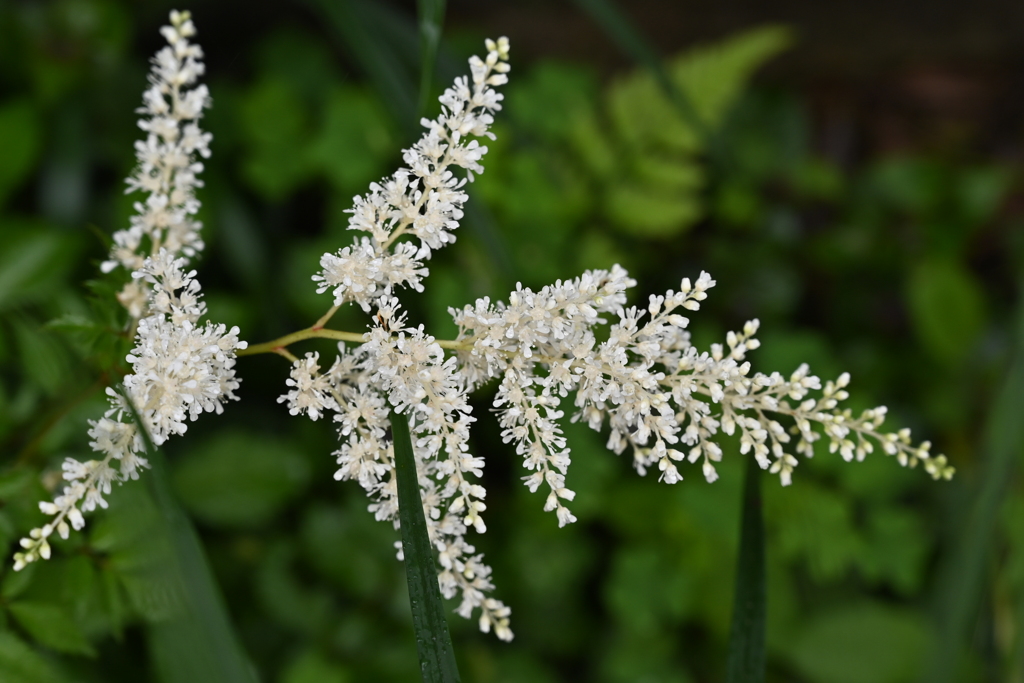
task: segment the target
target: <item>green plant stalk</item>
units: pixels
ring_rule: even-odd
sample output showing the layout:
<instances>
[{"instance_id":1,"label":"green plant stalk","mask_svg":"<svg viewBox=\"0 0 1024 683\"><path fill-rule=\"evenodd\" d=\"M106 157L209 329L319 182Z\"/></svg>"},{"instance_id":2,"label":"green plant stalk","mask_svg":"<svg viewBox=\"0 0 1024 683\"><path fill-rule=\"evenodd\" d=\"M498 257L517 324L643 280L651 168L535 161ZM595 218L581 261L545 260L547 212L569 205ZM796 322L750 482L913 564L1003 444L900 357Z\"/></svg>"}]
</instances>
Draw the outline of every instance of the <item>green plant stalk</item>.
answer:
<instances>
[{"instance_id":1,"label":"green plant stalk","mask_svg":"<svg viewBox=\"0 0 1024 683\"><path fill-rule=\"evenodd\" d=\"M208 563L201 543L191 522L174 497L169 485L169 475L164 455L155 445L144 427L134 406L121 388L145 444L146 454L152 470L144 476L162 517L172 554L166 567L169 590L180 591L183 605L181 613L169 619L152 622L148 625L148 637L152 655L162 683L258 683L254 668L246 656L234 631L223 599Z\"/></svg>"},{"instance_id":2,"label":"green plant stalk","mask_svg":"<svg viewBox=\"0 0 1024 683\"><path fill-rule=\"evenodd\" d=\"M419 98L419 111L421 116L426 116L428 107L431 99L431 94L446 4L446 0L418 0L418 13L421 50L421 74Z\"/></svg>"},{"instance_id":3,"label":"green plant stalk","mask_svg":"<svg viewBox=\"0 0 1024 683\"><path fill-rule=\"evenodd\" d=\"M425 520L410 432L407 418L392 408L390 418L393 439L403 550L414 629L423 683L458 683L460 679L445 615L437 578L436 568Z\"/></svg>"},{"instance_id":4,"label":"green plant stalk","mask_svg":"<svg viewBox=\"0 0 1024 683\"><path fill-rule=\"evenodd\" d=\"M766 599L765 541L760 484L761 473L756 460L751 456L747 462L742 503L742 518L736 577L736 585L727 659L726 683L763 683L765 679L765 645Z\"/></svg>"},{"instance_id":5,"label":"green plant stalk","mask_svg":"<svg viewBox=\"0 0 1024 683\"><path fill-rule=\"evenodd\" d=\"M956 679L971 626L979 614L979 603L983 598L983 582L993 556L992 541L995 534L999 510L1014 469L1024 450L1024 423L1021 419L1021 408L1024 404L1024 285L1021 286L1017 313L1013 357L1003 385L995 399L984 430L982 449L986 457L967 522L960 530L949 560L940 575L938 595L939 633L926 680L930 683L949 683Z\"/></svg>"}]
</instances>

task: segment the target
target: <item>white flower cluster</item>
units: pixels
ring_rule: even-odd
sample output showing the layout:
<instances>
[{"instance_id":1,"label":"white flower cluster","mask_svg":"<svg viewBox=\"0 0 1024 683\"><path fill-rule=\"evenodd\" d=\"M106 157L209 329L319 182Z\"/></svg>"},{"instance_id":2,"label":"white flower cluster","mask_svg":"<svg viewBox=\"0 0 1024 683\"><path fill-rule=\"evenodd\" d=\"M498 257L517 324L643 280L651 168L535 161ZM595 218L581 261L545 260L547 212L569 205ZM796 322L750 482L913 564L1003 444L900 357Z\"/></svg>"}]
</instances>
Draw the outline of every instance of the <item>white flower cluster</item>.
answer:
<instances>
[{"instance_id":1,"label":"white flower cluster","mask_svg":"<svg viewBox=\"0 0 1024 683\"><path fill-rule=\"evenodd\" d=\"M202 224L194 218L200 205L193 192L203 184L196 176L204 169L196 155L209 158L211 134L202 131L197 123L211 100L205 84L193 86L205 70L201 48L187 40L196 33L189 12L172 11L170 15L171 25L162 27L161 32L169 44L155 55L150 76L150 88L144 92L139 127L147 133L146 139L135 142L137 168L127 180L127 193L139 190L148 194L146 201L134 203L135 212L129 228L115 233L109 259L101 264L101 270L106 273L121 265L131 273L141 268L147 254L156 254L161 249L190 258L203 249L200 233ZM133 278L117 296L133 318L142 318L147 298L145 283Z\"/></svg>"},{"instance_id":2,"label":"white flower cluster","mask_svg":"<svg viewBox=\"0 0 1024 683\"><path fill-rule=\"evenodd\" d=\"M488 136L493 112L499 109L502 96L491 87L506 83L508 40L487 43L488 56L470 59L471 78L460 78L441 96L442 114L435 120L422 121L428 132L403 155L407 166L356 199L348 227L370 233L339 252L322 256L318 292L333 291L335 307L352 301L368 311L375 309L374 323L360 347L342 352L329 370L320 375L318 354L294 361L288 391L281 399L293 414L304 413L316 421L325 411L333 411L341 439L336 478L357 480L373 499L370 509L377 519L399 524L396 480L389 429L390 405L409 418L429 538L439 554L439 586L446 599L461 598L457 613L468 618L478 609L480 627L510 641L509 607L485 594L493 589L491 570L464 536L470 527L484 533L485 489L472 481L480 476L484 460L468 452L469 425L474 421L467 399L467 384L456 363L422 327L409 327L393 292L398 285L422 290L421 281L429 273L423 262L437 249L452 242L467 197L462 186L484 170L479 162L488 149L472 137ZM467 178L456 177L452 167L464 168Z\"/></svg>"},{"instance_id":3,"label":"white flower cluster","mask_svg":"<svg viewBox=\"0 0 1024 683\"><path fill-rule=\"evenodd\" d=\"M142 112L151 115L139 124L150 136L136 145L140 166L128 182L131 189L144 189L151 194L145 205L137 204L130 229L115 233L112 259L101 266L105 273L120 265L132 270L132 280L118 296L135 322L135 346L126 358L133 368L123 379L125 395L108 388L109 408L101 419L90 422L90 446L104 457L83 462L68 457L61 468L67 484L53 502L40 502L40 510L54 518L21 540L22 552L15 553L15 569L50 555L49 536L55 531L63 538L84 526L83 512L108 506L104 496L110 494L112 484L138 478L139 470L149 465L144 457L145 441L133 419L130 401L153 442L159 446L172 434L185 434L188 422L204 412L222 413L224 400L236 399L235 353L248 345L238 339L239 328L199 321L206 313L195 271L185 271L189 259L204 247L199 235L200 224L191 218L200 208L192 190L202 184L195 176L203 166L193 161L195 151L208 158L210 137L194 124L209 101L205 85L186 92L181 87L192 85L203 70L201 49L186 40L196 32L188 13L173 11L162 33L171 45L157 53ZM143 237L149 237L150 257L141 252Z\"/></svg>"},{"instance_id":4,"label":"white flower cluster","mask_svg":"<svg viewBox=\"0 0 1024 683\"><path fill-rule=\"evenodd\" d=\"M104 458L82 462L67 457L61 469L68 484L53 502L40 502L40 510L55 518L20 542L25 552L15 553L15 569L21 569L25 564L51 555L47 539L55 530L65 539L69 534L69 525L79 531L84 525L83 513L108 504L103 497L111 492L111 483L137 479L139 470L149 465L139 454L145 450L144 440L135 423L127 400L135 407L153 442L159 446L172 434L185 434L187 420L195 420L201 412L222 412L225 399L237 399L233 391L240 385L234 374L235 352L248 346L238 339L238 327L227 330L223 324L199 323L206 310L194 272L184 272L185 259L176 259L166 249L148 260L133 276L150 284L149 311L153 314L139 321L135 347L127 357L133 371L124 378L125 396L107 388L110 405L103 418L90 422L90 446Z\"/></svg>"},{"instance_id":5,"label":"white flower cluster","mask_svg":"<svg viewBox=\"0 0 1024 683\"><path fill-rule=\"evenodd\" d=\"M336 253L325 253L320 261L321 271L312 278L319 283L318 293L332 290L336 306L355 301L368 312L378 299L389 296L397 285L406 286L422 291L421 281L429 274L423 263L433 251L456 240L452 232L458 225L467 196L462 189L468 179L457 177L452 166L465 169L469 180L484 170L479 162L488 150L475 139L467 140L467 136L494 138L489 129L503 96L491 87L507 83L508 40L503 38L496 43L489 42L487 60L470 59L471 80L461 76L440 98L442 112L436 120L423 119L422 123L428 130L414 146L404 151L403 158L408 167L400 169L381 184L373 183L367 196L355 197L348 228L369 233ZM404 235L411 235L415 241L395 242Z\"/></svg>"},{"instance_id":6,"label":"white flower cluster","mask_svg":"<svg viewBox=\"0 0 1024 683\"><path fill-rule=\"evenodd\" d=\"M749 321L741 333L729 332L725 345L713 344L709 352L699 352L690 342L687 319L678 310L696 311L715 282L704 272L694 283L684 278L679 291L651 296L646 310L623 307L625 289L635 284L617 265L610 271L589 271L573 282L559 282L536 293L521 287L511 294L509 304L483 299L452 314L461 331L455 344L464 376L475 386L492 377L503 377L493 404L499 409L504 441L514 443L531 475L524 478L532 492L547 482L550 492L544 509L556 511L560 526L575 520L563 503L575 497L563 482L570 454L556 420L562 416L561 400L575 392L573 420L582 420L599 432L607 420L610 427L609 448L618 454L631 447L634 466L641 475L656 465L661 479L671 484L683 480L676 464L700 462L708 483L719 478L714 464L722 459L722 449L713 439L720 431L732 436L739 429L741 454L751 453L761 467L779 475L783 485L789 485L797 459L787 450L796 438L792 451L813 458L817 424L829 439L829 450L848 460L861 460L878 445L906 467L921 462L932 477L949 479L954 472L943 455L931 456L929 442L912 447L908 430L880 433L886 410L883 406L867 410L857 417L837 406L847 397L848 373L824 385L803 365L787 379L778 373L751 373L746 353L757 348L758 320ZM604 341L598 342L593 328L608 321L599 314L610 311L617 318ZM786 416L793 424L787 429L777 417ZM821 390L821 397L809 398L810 392Z\"/></svg>"},{"instance_id":7,"label":"white flower cluster","mask_svg":"<svg viewBox=\"0 0 1024 683\"><path fill-rule=\"evenodd\" d=\"M315 420L330 410L339 426L338 479L356 479L370 495L376 518L398 524L397 491L388 419L391 405L409 420L430 538L439 554L439 585L446 598L462 595L458 613L467 617L480 607L480 628L511 640L508 607L484 594L491 589L490 570L464 537L471 527L482 533L485 490L471 478L480 476L484 461L469 453L468 432L473 420L466 394L492 378L501 378L494 401L506 443L513 443L530 474L523 478L532 492L547 485L545 510L554 511L560 526L576 521L567 504L576 496L565 481L571 453L560 426L563 401L573 396L574 415L595 430L610 429L609 448L618 454L630 447L634 466L641 475L654 466L665 483L682 481L681 463L699 463L706 481L714 482L723 451L714 438L739 432L741 450L790 485L797 454L813 456L813 444L824 435L845 460L862 459L877 446L907 467L921 462L934 478L950 478L953 472L943 455L931 456L928 442L913 447L907 430L883 434L884 407L868 410L856 417L838 406L847 396L848 373L824 385L803 366L791 375L752 373L745 354L758 347L756 319L704 353L692 346L683 311L696 311L715 283L706 272L694 282L684 278L679 290L651 296L647 308L626 307L626 291L636 284L619 265L533 291L518 285L506 304L484 298L461 310L450 310L460 331L457 340L441 341L407 322L394 295L399 285L421 290L430 252L452 241L466 196L450 165L478 174L485 147L464 140L464 134L485 135L501 98L488 87L506 82L508 44L489 42L487 60L472 59L472 85L462 78L440 98L444 107L438 121L424 121L428 133L404 156L407 166L356 200L349 228L369 233L341 251L322 256L318 292L333 291L334 307L308 332L315 337L339 305L354 302L375 316L359 347L342 352L329 370L320 374L318 354L294 360L286 401L292 414L304 413Z\"/></svg>"}]
</instances>

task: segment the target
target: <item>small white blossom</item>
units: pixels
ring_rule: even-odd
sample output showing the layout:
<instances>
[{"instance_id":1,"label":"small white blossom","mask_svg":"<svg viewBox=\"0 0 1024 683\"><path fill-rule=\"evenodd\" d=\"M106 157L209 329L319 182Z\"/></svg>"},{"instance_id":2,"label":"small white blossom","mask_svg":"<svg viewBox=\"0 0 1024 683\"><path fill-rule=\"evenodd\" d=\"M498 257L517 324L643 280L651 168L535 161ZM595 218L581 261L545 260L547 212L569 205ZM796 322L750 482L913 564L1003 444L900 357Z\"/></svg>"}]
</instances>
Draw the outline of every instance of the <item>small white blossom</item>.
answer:
<instances>
[{"instance_id":1,"label":"small white blossom","mask_svg":"<svg viewBox=\"0 0 1024 683\"><path fill-rule=\"evenodd\" d=\"M324 412L339 409L332 394L333 390L328 377L319 374L319 353L307 353L305 358L294 361L290 377L285 383L294 389L279 398L277 402L287 402L290 415L306 414L315 422Z\"/></svg>"}]
</instances>

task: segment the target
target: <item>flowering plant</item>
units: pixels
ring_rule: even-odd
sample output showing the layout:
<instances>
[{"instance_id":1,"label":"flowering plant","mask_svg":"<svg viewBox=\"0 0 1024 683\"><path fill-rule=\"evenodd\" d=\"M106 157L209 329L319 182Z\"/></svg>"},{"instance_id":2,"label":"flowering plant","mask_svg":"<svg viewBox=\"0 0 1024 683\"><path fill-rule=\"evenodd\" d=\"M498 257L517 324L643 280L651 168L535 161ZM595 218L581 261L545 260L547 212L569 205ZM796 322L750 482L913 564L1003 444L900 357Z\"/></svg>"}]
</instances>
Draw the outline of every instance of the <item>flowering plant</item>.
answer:
<instances>
[{"instance_id":1,"label":"flowering plant","mask_svg":"<svg viewBox=\"0 0 1024 683\"><path fill-rule=\"evenodd\" d=\"M507 83L509 41L488 41L486 57L470 59L470 76L456 79L440 98L441 115L423 122L425 134L403 154L404 166L354 199L348 225L359 234L350 245L323 255L313 279L317 292L333 297L327 312L309 327L258 345L239 340L240 329L202 320L207 312L191 261L203 250L195 192L212 137L198 127L210 94L198 80L205 70L189 13L173 11L162 33L169 44L156 54L139 124L147 139L135 143L138 163L127 190L146 194L128 228L117 233L103 273L123 268L133 277L117 296L129 314L129 333L135 340L122 393L108 388L109 410L89 427L90 445L103 457L85 462L65 460L62 477L67 483L56 498L39 506L53 520L31 532L14 558L16 570L51 555L48 537L84 527L83 513L105 505L113 483L139 478L147 436L158 446L204 412L220 413L239 387L234 360L239 356L273 352L292 361L286 391L280 398L292 415L331 416L339 434L336 480L356 480L372 500L368 508L377 519L401 526L397 431L409 429L427 536L436 555L438 586L443 597L460 600L455 612L511 641L510 608L493 596L492 571L466 535L485 532L486 490L478 483L485 461L470 451L471 393L493 379L498 385L493 404L505 440L523 460L529 491L545 490L544 510L554 512L560 527L577 521L569 506L576 494L565 484L572 452L559 423L571 401L571 418L608 435L608 448L617 454L628 452L639 475L656 471L660 482L678 484L688 464L699 464L706 481L714 483L723 451L717 436L738 434L741 452L789 486L800 455L813 457L816 442L826 436L829 451L859 462L877 448L909 468L920 464L936 480L954 474L943 455L931 455L929 442L914 446L908 430L882 431L886 410L880 406L855 415L840 405L848 396L849 374L823 384L804 364L791 375L752 373L747 354L759 347L757 318L703 352L692 345L685 312L697 312L716 282L705 271L638 307L626 298L636 283L618 264L535 290L519 285L504 302L482 298L450 313L459 331L454 339L437 339L421 325L411 324L398 296L403 289L423 290L432 253L454 241L474 174L483 174L484 143L504 97L495 89ZM326 327L341 307L356 303L369 317L366 330L346 331ZM329 364L316 353L293 355L290 346L313 337L339 341L338 354Z\"/></svg>"}]
</instances>

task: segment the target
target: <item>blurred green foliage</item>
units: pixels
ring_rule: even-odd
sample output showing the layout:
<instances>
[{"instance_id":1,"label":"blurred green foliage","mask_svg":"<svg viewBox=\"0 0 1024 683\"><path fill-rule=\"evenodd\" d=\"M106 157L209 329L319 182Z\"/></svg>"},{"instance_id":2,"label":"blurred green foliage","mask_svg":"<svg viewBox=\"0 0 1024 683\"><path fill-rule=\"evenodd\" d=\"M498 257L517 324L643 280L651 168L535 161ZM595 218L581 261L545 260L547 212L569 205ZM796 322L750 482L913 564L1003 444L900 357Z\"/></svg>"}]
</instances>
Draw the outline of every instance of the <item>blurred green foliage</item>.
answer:
<instances>
[{"instance_id":1,"label":"blurred green foliage","mask_svg":"<svg viewBox=\"0 0 1024 683\"><path fill-rule=\"evenodd\" d=\"M751 357L759 370L789 372L805 360L825 379L850 370L854 409L886 402L894 421L935 442L960 470L954 483L938 485L876 453L860 464L824 452L799 466L791 489L766 480L769 681L904 683L919 680L933 633L936 574L962 521L983 460L975 444L1012 344L1010 317L1022 264L1019 170L962 149L931 149L837 164L816 151L807 105L794 91L750 85L754 72L792 40L785 30L770 26L670 58L667 71L717 138L721 149L709 150L644 70L607 75L567 62L516 63L483 175L470 188L498 229L465 228L456 246L441 253L412 312L441 336L453 331L445 309L480 296L504 297L516 278L533 287L619 261L635 274L644 297L707 269L719 283L691 325L696 343L705 346L754 316L762 319L762 347ZM115 0L0 5L0 549L9 557L16 539L43 520L35 504L58 485L61 458L87 456L86 422L103 411L101 386L117 381L129 345L113 284L94 281L108 234L126 224L133 200L120 192L132 162L133 118L165 9ZM681 683L722 680L731 607L742 467L733 443L712 486L694 469L674 488L638 477L588 429L568 424L578 524L562 530L518 481L519 467L488 415L487 390L476 399L475 449L487 456L488 532L477 544L494 564L497 592L513 609L514 644L503 645L455 616L450 621L464 678L483 683L566 681ZM288 368L272 356L240 360L243 401L167 445L171 485L197 525L232 621L261 680L288 683L413 680L417 666L403 571L393 554L398 533L372 519L360 490L334 482L331 425L291 419L276 401ZM202 199L208 250L198 267L213 319L242 326L244 339L261 341L309 324L329 303L309 281L321 253L343 246L349 198L397 165L409 129L388 98L366 81L340 27L296 10L253 31L235 26L229 9L195 8L214 106L206 122L215 139ZM173 680L154 636L187 586L170 589L158 559L175 552L150 491L141 484L119 488L82 534L55 543L54 558L20 574L0 568L0 680L15 682ZM1024 491L1018 475L1009 481L962 681L1024 676ZM414 19L390 14L379 35L409 36ZM340 314L337 326L354 329L365 322L358 311ZM451 46L480 45L476 34L452 36ZM513 266L509 274L495 258L495 243Z\"/></svg>"}]
</instances>

